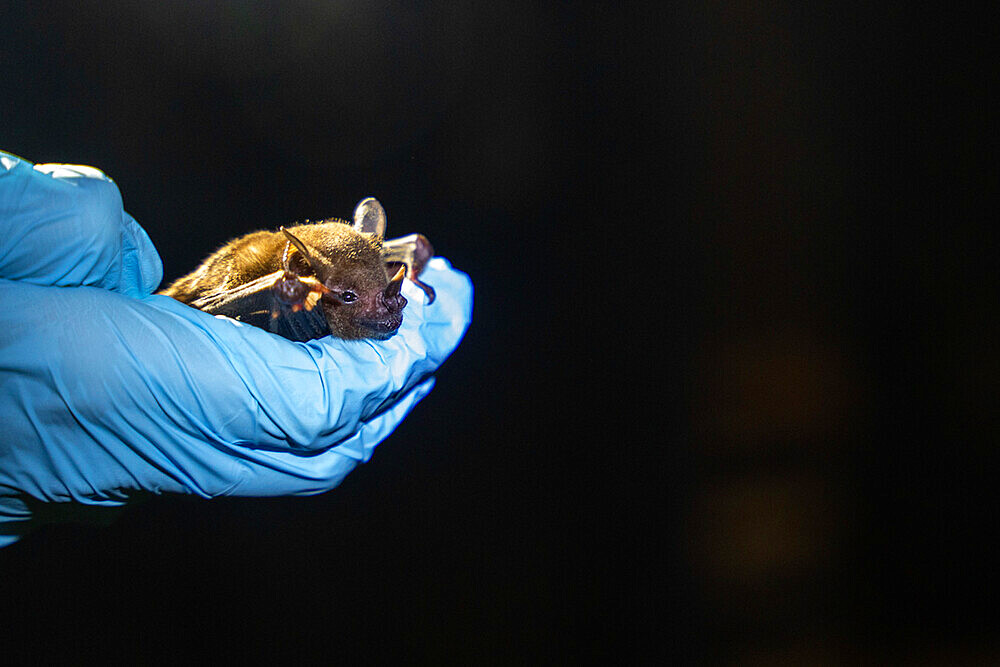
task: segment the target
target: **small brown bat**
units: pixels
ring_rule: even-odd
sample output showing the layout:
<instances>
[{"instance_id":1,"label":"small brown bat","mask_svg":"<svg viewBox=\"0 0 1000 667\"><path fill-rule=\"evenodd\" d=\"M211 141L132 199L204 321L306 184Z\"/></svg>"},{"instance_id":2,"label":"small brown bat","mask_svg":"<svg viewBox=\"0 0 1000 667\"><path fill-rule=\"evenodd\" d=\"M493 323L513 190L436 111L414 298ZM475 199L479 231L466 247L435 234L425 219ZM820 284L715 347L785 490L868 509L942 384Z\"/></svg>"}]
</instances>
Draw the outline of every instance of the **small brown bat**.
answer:
<instances>
[{"instance_id":1,"label":"small brown bat","mask_svg":"<svg viewBox=\"0 0 1000 667\"><path fill-rule=\"evenodd\" d=\"M400 327L407 299L399 292L405 275L425 292L432 303L435 291L417 278L434 252L427 238L419 234L383 241L387 215L378 201L370 196L356 205L353 224L336 218L277 230L253 232L229 242L207 258L195 271L179 279L160 292L208 313L225 315L294 340L303 341L328 335L346 339L388 339Z\"/></svg>"}]
</instances>

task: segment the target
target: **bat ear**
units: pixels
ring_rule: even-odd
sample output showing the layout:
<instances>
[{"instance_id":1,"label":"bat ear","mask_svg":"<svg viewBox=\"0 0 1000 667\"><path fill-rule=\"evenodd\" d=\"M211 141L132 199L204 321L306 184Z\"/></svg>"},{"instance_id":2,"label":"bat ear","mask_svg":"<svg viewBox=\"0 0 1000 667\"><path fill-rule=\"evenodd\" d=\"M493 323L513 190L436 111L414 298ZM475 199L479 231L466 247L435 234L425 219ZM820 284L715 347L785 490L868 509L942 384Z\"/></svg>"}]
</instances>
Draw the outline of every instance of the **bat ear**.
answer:
<instances>
[{"instance_id":1,"label":"bat ear","mask_svg":"<svg viewBox=\"0 0 1000 667\"><path fill-rule=\"evenodd\" d=\"M372 234L380 239L384 238L387 220L385 211L379 202L373 197L369 197L359 202L354 210L353 219L354 221L353 228L360 233Z\"/></svg>"},{"instance_id":2,"label":"bat ear","mask_svg":"<svg viewBox=\"0 0 1000 667\"><path fill-rule=\"evenodd\" d=\"M304 243L284 227L280 227L280 231L284 233L290 243L298 250L305 262L305 265L311 269L314 274L317 266L314 260L312 254ZM283 267L287 272L291 269L289 256L286 245L286 250L283 254L282 261Z\"/></svg>"}]
</instances>

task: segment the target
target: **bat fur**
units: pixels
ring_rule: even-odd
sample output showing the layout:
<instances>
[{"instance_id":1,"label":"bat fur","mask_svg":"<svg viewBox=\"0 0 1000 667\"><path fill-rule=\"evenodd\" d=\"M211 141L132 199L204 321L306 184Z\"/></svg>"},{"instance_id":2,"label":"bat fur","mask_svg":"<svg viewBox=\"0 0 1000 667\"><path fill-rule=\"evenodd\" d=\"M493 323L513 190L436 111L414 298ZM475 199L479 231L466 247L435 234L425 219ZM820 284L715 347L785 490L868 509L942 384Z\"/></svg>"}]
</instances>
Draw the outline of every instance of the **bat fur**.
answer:
<instances>
[{"instance_id":1,"label":"bat fur","mask_svg":"<svg viewBox=\"0 0 1000 667\"><path fill-rule=\"evenodd\" d=\"M277 280L268 297L292 302L290 308L315 307L317 297L332 335L343 339L386 338L392 336L401 325L406 299L400 292L404 264L414 280L433 251L425 237L414 235L403 244L392 241L385 244L408 248L408 263L392 261L395 257L383 245L385 214L376 200L370 198L360 202L355 212L355 225L336 219L294 226L278 231L256 231L230 241L211 255L194 271L178 279L160 293L196 307L208 296L232 291L273 274ZM280 288L284 285L292 285L292 297L281 297ZM433 290L418 282L433 299Z\"/></svg>"}]
</instances>

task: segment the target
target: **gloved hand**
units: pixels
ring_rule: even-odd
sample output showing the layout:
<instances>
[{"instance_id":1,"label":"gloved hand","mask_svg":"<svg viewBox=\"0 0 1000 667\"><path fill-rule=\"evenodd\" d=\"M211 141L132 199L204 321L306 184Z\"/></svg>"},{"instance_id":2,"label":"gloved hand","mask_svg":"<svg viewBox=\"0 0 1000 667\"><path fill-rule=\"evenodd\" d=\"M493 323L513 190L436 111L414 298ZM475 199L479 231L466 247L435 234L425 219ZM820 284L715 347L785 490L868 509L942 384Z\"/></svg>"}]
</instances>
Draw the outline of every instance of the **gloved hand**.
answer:
<instances>
[{"instance_id":1,"label":"gloved hand","mask_svg":"<svg viewBox=\"0 0 1000 667\"><path fill-rule=\"evenodd\" d=\"M434 384L430 375L457 346L471 320L472 282L442 259L433 259L422 276L437 290L437 300L428 307L424 293L407 280L403 290L409 302L400 331L387 341L345 341L328 337L299 344L229 319L212 317L167 297L151 294L162 278L161 261L143 229L123 210L119 190L104 174L90 167L32 164L0 151L0 531L0 546L14 542L31 524L31 508L41 501L120 506L138 491L189 493L207 497L223 495L265 496L319 493L333 488L389 434Z\"/></svg>"}]
</instances>

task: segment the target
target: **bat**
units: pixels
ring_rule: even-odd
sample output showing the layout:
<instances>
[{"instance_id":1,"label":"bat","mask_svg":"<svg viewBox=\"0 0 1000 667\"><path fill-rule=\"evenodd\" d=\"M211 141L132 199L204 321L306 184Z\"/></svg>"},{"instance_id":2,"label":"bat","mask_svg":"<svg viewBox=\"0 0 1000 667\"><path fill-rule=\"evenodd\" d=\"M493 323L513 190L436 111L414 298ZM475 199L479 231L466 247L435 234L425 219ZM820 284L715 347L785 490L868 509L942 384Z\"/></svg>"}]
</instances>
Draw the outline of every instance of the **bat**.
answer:
<instances>
[{"instance_id":1,"label":"bat","mask_svg":"<svg viewBox=\"0 0 1000 667\"><path fill-rule=\"evenodd\" d=\"M385 241L386 213L375 197L360 200L353 213L353 224L336 218L269 231L256 231L230 241L207 258L196 270L182 277L160 292L210 314L224 315L299 342L330 335L345 339L386 339L395 334L401 324L407 300L401 293L402 279L408 276L434 302L435 290L418 279L434 250L426 236L416 234Z\"/></svg>"}]
</instances>

